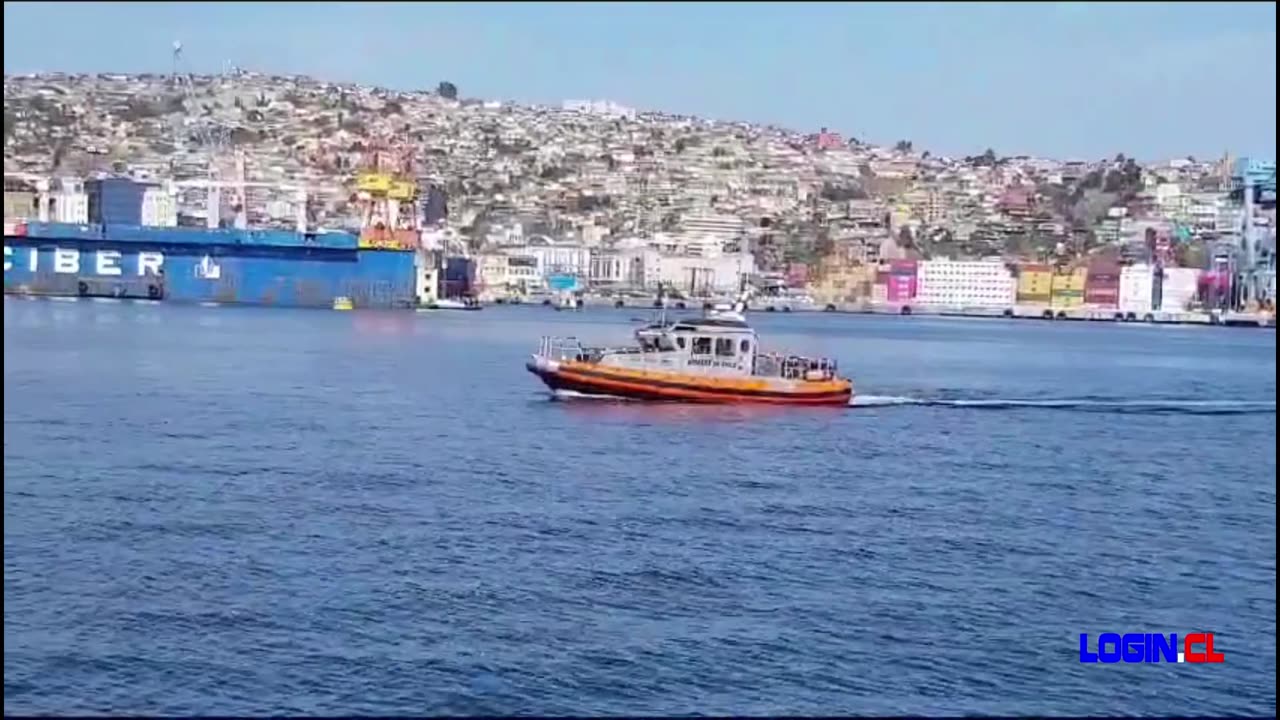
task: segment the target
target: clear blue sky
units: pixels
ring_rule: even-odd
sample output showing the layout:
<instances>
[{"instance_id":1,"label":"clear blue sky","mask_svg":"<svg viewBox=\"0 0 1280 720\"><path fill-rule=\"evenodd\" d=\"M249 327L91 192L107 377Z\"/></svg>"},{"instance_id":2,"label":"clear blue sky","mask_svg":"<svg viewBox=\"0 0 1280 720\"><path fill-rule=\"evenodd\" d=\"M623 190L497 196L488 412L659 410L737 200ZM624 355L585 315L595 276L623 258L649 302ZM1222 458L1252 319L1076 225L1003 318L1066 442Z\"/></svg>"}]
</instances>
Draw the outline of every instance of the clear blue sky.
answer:
<instances>
[{"instance_id":1,"label":"clear blue sky","mask_svg":"<svg viewBox=\"0 0 1280 720\"><path fill-rule=\"evenodd\" d=\"M989 146L999 152L1090 158L1125 152L1143 159L1231 153L1276 157L1276 11L1274 3L1036 3L1032 4L616 3L423 3L4 3L4 63L6 73L51 70L90 72L169 71L171 42L182 40L188 69L215 72L225 59L249 69L427 90L444 78L455 82L463 96L550 103L572 98L608 98L639 108L779 124L804 131L824 126L879 144L910 138L917 148L950 154L977 153Z\"/></svg>"}]
</instances>

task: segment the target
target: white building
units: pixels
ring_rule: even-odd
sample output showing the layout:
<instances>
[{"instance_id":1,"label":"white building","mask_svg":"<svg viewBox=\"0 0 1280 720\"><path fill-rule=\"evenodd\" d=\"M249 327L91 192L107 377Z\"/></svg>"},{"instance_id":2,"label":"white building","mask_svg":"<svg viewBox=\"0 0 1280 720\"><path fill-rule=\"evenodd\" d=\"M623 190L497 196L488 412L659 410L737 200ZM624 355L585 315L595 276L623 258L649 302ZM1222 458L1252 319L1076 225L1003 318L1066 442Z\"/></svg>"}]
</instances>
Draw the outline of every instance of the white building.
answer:
<instances>
[{"instance_id":1,"label":"white building","mask_svg":"<svg viewBox=\"0 0 1280 720\"><path fill-rule=\"evenodd\" d=\"M1007 266L1000 260L964 261L942 260L921 261L917 267L917 278L918 286L916 300L919 304L955 307L1013 307L1016 297L1016 282Z\"/></svg>"},{"instance_id":2,"label":"white building","mask_svg":"<svg viewBox=\"0 0 1280 720\"><path fill-rule=\"evenodd\" d=\"M754 274L756 270L754 257L748 253L725 253L712 258L684 256L661 256L659 279L666 285L674 287L682 292L697 295L722 294L732 294L740 289L743 276Z\"/></svg>"},{"instance_id":3,"label":"white building","mask_svg":"<svg viewBox=\"0 0 1280 720\"><path fill-rule=\"evenodd\" d=\"M637 115L635 109L607 100L566 100L561 105L564 110L609 117L616 117L632 119Z\"/></svg>"},{"instance_id":4,"label":"white building","mask_svg":"<svg viewBox=\"0 0 1280 720\"><path fill-rule=\"evenodd\" d=\"M573 275L587 278L591 265L591 250L578 244L568 243L558 243L542 237L535 237L521 247L510 249L511 254L536 258L538 275L543 278L553 275Z\"/></svg>"},{"instance_id":5,"label":"white building","mask_svg":"<svg viewBox=\"0 0 1280 720\"><path fill-rule=\"evenodd\" d=\"M545 285L545 278L538 273L538 262L537 257L502 251L477 255L476 262L477 283L486 291L495 292L539 289Z\"/></svg>"},{"instance_id":6,"label":"white building","mask_svg":"<svg viewBox=\"0 0 1280 720\"><path fill-rule=\"evenodd\" d=\"M1219 218L1224 207L1227 203L1225 197L1219 193L1193 193L1188 195L1185 204L1185 219L1193 228L1199 231L1211 232L1228 231L1231 227L1220 227Z\"/></svg>"},{"instance_id":7,"label":"white building","mask_svg":"<svg viewBox=\"0 0 1280 720\"><path fill-rule=\"evenodd\" d=\"M723 252L724 242L721 238L713 235L657 232L653 236L648 243L651 248L665 255L710 258L718 256Z\"/></svg>"},{"instance_id":8,"label":"white building","mask_svg":"<svg viewBox=\"0 0 1280 720\"><path fill-rule=\"evenodd\" d=\"M717 238L724 242L733 241L746 232L747 224L742 218L730 215L700 214L687 216L680 222L679 227L682 233L690 235L704 235Z\"/></svg>"},{"instance_id":9,"label":"white building","mask_svg":"<svg viewBox=\"0 0 1280 720\"><path fill-rule=\"evenodd\" d=\"M1154 191L1155 203L1162 216L1181 219L1186 216L1188 205L1188 197L1182 192L1179 183L1160 183L1155 186Z\"/></svg>"},{"instance_id":10,"label":"white building","mask_svg":"<svg viewBox=\"0 0 1280 720\"><path fill-rule=\"evenodd\" d=\"M600 286L619 285L637 289L646 288L656 288L661 276L661 256L657 251L647 247L626 247L621 249L597 250L592 253L588 275L589 282L593 285Z\"/></svg>"}]
</instances>

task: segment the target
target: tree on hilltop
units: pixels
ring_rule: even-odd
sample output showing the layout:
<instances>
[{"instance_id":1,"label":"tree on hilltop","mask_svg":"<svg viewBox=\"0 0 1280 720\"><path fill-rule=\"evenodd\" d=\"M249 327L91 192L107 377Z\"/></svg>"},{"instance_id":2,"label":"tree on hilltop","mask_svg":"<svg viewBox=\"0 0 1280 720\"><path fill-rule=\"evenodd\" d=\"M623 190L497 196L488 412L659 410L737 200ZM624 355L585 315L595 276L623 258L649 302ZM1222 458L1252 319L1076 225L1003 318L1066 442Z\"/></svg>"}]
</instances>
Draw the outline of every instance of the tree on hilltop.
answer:
<instances>
[{"instance_id":1,"label":"tree on hilltop","mask_svg":"<svg viewBox=\"0 0 1280 720\"><path fill-rule=\"evenodd\" d=\"M436 92L439 96L451 100L456 100L458 95L458 89L454 83L447 81L442 81L438 84Z\"/></svg>"}]
</instances>

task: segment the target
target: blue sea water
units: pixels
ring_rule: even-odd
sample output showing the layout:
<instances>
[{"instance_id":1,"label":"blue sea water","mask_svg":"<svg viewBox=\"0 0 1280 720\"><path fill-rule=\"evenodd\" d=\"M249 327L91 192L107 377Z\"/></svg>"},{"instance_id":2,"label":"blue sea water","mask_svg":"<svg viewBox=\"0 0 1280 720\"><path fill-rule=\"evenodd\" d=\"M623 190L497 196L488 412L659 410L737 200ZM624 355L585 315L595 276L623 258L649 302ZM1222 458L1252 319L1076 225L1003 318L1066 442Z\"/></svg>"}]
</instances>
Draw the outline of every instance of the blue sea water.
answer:
<instances>
[{"instance_id":1,"label":"blue sea water","mask_svg":"<svg viewBox=\"0 0 1280 720\"><path fill-rule=\"evenodd\" d=\"M479 313L350 313L4 299L5 712L218 714L733 713L1276 714L1276 348L1274 331L828 315L753 315L766 344L836 356L860 393L851 409L792 409L553 401L522 364L542 333L625 341L638 311L554 312L543 307L489 308ZM1082 665L1077 636L1108 632L1214 632L1223 665Z\"/></svg>"}]
</instances>

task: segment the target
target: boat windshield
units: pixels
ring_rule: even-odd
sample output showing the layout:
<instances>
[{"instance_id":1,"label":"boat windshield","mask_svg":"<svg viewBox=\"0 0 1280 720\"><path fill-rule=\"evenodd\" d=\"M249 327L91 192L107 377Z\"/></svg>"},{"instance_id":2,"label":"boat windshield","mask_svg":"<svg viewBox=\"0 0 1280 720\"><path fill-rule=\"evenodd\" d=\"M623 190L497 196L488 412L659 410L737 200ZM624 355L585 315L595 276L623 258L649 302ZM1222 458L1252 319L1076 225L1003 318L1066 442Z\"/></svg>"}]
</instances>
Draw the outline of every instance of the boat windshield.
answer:
<instances>
[{"instance_id":1,"label":"boat windshield","mask_svg":"<svg viewBox=\"0 0 1280 720\"><path fill-rule=\"evenodd\" d=\"M639 338L642 349L648 352L667 352L674 351L676 347L672 339L667 334L658 334L654 335L644 335Z\"/></svg>"}]
</instances>

